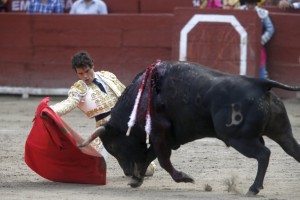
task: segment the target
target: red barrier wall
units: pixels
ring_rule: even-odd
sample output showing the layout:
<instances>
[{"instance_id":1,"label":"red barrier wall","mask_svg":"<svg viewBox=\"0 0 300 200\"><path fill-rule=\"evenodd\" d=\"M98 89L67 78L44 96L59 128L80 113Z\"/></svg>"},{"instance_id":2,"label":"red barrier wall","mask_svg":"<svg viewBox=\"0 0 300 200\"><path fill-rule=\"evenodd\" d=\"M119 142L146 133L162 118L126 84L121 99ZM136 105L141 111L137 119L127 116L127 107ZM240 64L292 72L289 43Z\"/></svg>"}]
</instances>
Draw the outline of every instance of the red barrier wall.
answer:
<instances>
[{"instance_id":1,"label":"red barrier wall","mask_svg":"<svg viewBox=\"0 0 300 200\"><path fill-rule=\"evenodd\" d=\"M192 0L140 0L140 7L141 13L173 13L174 8L179 7L193 7Z\"/></svg>"},{"instance_id":2,"label":"red barrier wall","mask_svg":"<svg viewBox=\"0 0 300 200\"><path fill-rule=\"evenodd\" d=\"M88 50L94 58L97 69L104 69L114 72L126 85L130 82L135 74L153 62L158 58L168 60L171 58L171 41L172 29L171 31L173 15L111 15L103 16L95 15L77 16L65 15L42 15L2 14L0 18L1 31L0 36L5 39L0 44L0 69L5 72L0 75L0 86L61 87L69 87L77 78L71 69L70 62L71 56L76 52L80 50Z\"/></svg>"},{"instance_id":3,"label":"red barrier wall","mask_svg":"<svg viewBox=\"0 0 300 200\"><path fill-rule=\"evenodd\" d=\"M140 11L140 0L106 0L102 0L106 3L108 10L109 13L139 13Z\"/></svg>"},{"instance_id":4,"label":"red barrier wall","mask_svg":"<svg viewBox=\"0 0 300 200\"><path fill-rule=\"evenodd\" d=\"M241 60L244 59L245 62L246 74L252 76L257 76L259 69L259 54L255 53L260 51L260 40L261 26L257 26L260 22L255 12L250 11L246 13L240 10L228 10L202 9L191 8L189 9L175 9L175 21L173 38L172 59L179 59L180 42L182 39L180 36L181 31L185 25L190 26L196 23L188 34L187 41L187 53L186 60L197 62L225 72L240 74ZM240 29L242 34L247 34L246 43L246 58L241 58L241 42L243 42L239 33L236 29ZM194 21L188 24L192 17L197 17L198 16L197 21Z\"/></svg>"},{"instance_id":5,"label":"red barrier wall","mask_svg":"<svg viewBox=\"0 0 300 200\"><path fill-rule=\"evenodd\" d=\"M235 16L248 33L247 50L247 74L253 76L257 73L259 60L260 22L254 13L240 11L208 10L189 8L177 8L174 14L130 14L88 15L36 15L5 13L0 13L1 38L0 47L0 86L62 88L68 88L77 78L71 69L70 60L73 54L80 50L88 50L94 58L96 68L108 70L116 74L126 85L130 83L134 76L157 59L168 60L177 60L179 56L179 45L180 31L194 14L204 14L231 15ZM240 45L240 38L236 31L231 25L217 23L213 24L205 23L200 23L188 34L187 49L187 60L198 62L227 72L239 74ZM293 85L300 85L300 66L299 61L300 53L300 14L289 14L277 11L270 14L276 30L273 37L267 46L268 62L268 67L271 78ZM281 90L277 93L284 98L296 96L296 92L285 92Z\"/></svg>"},{"instance_id":6,"label":"red barrier wall","mask_svg":"<svg viewBox=\"0 0 300 200\"><path fill-rule=\"evenodd\" d=\"M276 29L274 36L267 45L268 62L268 66L271 78L288 84L300 85L300 22L300 9L299 14L275 13L272 12L270 15ZM293 93L280 90L275 90L280 96L285 97L289 97L293 96Z\"/></svg>"}]
</instances>

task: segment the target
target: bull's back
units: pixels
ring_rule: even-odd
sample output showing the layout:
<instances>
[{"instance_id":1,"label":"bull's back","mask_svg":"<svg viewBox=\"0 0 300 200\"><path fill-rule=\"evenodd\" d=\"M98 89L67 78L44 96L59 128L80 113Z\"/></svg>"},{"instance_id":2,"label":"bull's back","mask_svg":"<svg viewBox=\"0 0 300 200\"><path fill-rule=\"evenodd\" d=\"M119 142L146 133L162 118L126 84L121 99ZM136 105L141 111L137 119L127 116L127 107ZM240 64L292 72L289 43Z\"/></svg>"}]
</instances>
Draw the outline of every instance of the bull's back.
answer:
<instances>
[{"instance_id":1,"label":"bull's back","mask_svg":"<svg viewBox=\"0 0 300 200\"><path fill-rule=\"evenodd\" d=\"M157 103L164 106L162 111L172 126L173 134L178 142L181 144L205 137L214 137L215 135L213 128L213 124L208 105L205 102L205 96L212 86L217 77L223 76L222 74L208 69L195 64L187 63L168 63L170 64L161 66L158 72L162 71L161 77L158 84L160 88L158 94Z\"/></svg>"},{"instance_id":2,"label":"bull's back","mask_svg":"<svg viewBox=\"0 0 300 200\"><path fill-rule=\"evenodd\" d=\"M181 144L205 137L215 137L220 138L225 137L223 131L230 136L231 132L237 133L238 124L234 130L231 128L222 128L219 132L216 129L216 123L219 123L223 126L230 123L232 115L232 105L242 106L241 112L243 112L244 120L250 120L256 123L260 120L258 116L257 122L252 120L250 115L247 115L247 108L251 109L260 106L252 99L257 99L261 98L265 95L265 91L248 78L226 74L206 68L200 65L187 63L174 63L163 67L164 73L161 79L159 97L158 103L164 105L164 112L172 127L172 134L176 137L176 141ZM264 117L263 111L255 115ZM221 115L220 119L216 118Z\"/></svg>"}]
</instances>

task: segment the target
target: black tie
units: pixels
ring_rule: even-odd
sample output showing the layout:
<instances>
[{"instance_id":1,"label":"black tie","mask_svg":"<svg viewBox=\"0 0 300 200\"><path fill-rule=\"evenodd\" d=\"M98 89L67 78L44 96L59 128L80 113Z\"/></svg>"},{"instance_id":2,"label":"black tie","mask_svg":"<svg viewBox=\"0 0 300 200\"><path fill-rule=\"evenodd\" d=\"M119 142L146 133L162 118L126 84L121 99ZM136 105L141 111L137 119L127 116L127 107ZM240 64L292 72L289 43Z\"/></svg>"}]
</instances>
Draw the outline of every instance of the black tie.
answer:
<instances>
[{"instance_id":1,"label":"black tie","mask_svg":"<svg viewBox=\"0 0 300 200\"><path fill-rule=\"evenodd\" d=\"M94 83L99 87L102 92L106 93L106 92L102 84L98 81L97 81L96 77L93 81L93 83Z\"/></svg>"}]
</instances>

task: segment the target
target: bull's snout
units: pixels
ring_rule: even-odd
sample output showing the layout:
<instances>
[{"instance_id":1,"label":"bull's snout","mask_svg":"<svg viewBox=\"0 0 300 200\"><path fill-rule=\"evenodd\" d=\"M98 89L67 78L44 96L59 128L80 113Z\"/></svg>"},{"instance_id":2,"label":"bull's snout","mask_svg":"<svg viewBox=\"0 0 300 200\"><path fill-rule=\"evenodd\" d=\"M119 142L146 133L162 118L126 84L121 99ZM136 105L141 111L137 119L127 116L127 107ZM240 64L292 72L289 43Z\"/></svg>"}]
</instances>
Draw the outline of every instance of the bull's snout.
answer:
<instances>
[{"instance_id":1,"label":"bull's snout","mask_svg":"<svg viewBox=\"0 0 300 200\"><path fill-rule=\"evenodd\" d=\"M127 176L133 176L134 174L134 165L133 163L129 163L123 162L125 163L120 163L120 165L126 177Z\"/></svg>"},{"instance_id":2,"label":"bull's snout","mask_svg":"<svg viewBox=\"0 0 300 200\"><path fill-rule=\"evenodd\" d=\"M125 176L132 176L134 174L132 172L124 171L123 169Z\"/></svg>"},{"instance_id":3,"label":"bull's snout","mask_svg":"<svg viewBox=\"0 0 300 200\"><path fill-rule=\"evenodd\" d=\"M143 178L138 178L133 176L129 182L128 185L130 185L132 188L136 188L141 186L143 182Z\"/></svg>"}]
</instances>

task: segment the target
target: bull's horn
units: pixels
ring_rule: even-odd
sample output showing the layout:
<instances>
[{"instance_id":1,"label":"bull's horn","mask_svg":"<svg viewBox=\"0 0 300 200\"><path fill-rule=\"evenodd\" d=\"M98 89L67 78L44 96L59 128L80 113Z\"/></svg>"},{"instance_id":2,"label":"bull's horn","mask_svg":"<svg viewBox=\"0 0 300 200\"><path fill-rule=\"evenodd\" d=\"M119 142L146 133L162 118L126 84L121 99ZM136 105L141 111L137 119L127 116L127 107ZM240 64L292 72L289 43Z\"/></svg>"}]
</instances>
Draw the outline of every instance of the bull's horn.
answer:
<instances>
[{"instance_id":1,"label":"bull's horn","mask_svg":"<svg viewBox=\"0 0 300 200\"><path fill-rule=\"evenodd\" d=\"M77 145L79 146L77 147L84 147L88 145L95 139L105 132L105 127L103 126L101 126L97 128L94 132L95 133L90 134L92 135L82 143Z\"/></svg>"}]
</instances>

